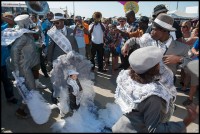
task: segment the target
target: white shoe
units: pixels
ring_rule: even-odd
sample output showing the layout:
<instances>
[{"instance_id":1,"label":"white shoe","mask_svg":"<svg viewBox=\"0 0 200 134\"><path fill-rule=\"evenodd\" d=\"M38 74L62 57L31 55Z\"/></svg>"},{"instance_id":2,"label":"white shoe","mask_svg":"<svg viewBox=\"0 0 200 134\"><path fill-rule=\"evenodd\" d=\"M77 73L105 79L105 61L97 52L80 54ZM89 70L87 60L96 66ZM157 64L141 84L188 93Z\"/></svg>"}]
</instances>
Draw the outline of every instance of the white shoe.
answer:
<instances>
[{"instance_id":1,"label":"white shoe","mask_svg":"<svg viewBox=\"0 0 200 134\"><path fill-rule=\"evenodd\" d=\"M46 88L46 85L43 85L40 81L39 83L39 79L37 79L35 80L36 88L43 88L41 89Z\"/></svg>"}]
</instances>

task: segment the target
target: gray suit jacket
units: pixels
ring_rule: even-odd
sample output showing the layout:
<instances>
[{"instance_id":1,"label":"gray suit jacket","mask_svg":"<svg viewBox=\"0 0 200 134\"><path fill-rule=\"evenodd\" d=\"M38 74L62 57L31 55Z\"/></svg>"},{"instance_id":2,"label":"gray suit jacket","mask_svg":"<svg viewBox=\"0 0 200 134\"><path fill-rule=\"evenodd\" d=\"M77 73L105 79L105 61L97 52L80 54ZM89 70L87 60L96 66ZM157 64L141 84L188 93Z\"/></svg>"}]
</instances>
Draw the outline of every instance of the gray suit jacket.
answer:
<instances>
[{"instance_id":1,"label":"gray suit jacket","mask_svg":"<svg viewBox=\"0 0 200 134\"><path fill-rule=\"evenodd\" d=\"M181 67L185 67L190 60L191 62L191 59L189 57L188 52L190 48L189 46L178 41L173 40L170 45L166 53L164 54L167 55L173 55L182 56L184 59L182 64L181 62ZM178 66L180 65L178 64L168 64L167 66L171 69L174 74L176 74Z\"/></svg>"},{"instance_id":2,"label":"gray suit jacket","mask_svg":"<svg viewBox=\"0 0 200 134\"><path fill-rule=\"evenodd\" d=\"M57 45L56 44L50 37L50 40L47 53L47 61L52 63L53 61L53 60L57 59L60 55L67 54ZM66 36L67 38L70 42L72 46L72 50L77 51L75 52L79 52L78 45L76 40L73 34L73 29L72 29L68 27L66 27L67 31L67 36Z\"/></svg>"}]
</instances>

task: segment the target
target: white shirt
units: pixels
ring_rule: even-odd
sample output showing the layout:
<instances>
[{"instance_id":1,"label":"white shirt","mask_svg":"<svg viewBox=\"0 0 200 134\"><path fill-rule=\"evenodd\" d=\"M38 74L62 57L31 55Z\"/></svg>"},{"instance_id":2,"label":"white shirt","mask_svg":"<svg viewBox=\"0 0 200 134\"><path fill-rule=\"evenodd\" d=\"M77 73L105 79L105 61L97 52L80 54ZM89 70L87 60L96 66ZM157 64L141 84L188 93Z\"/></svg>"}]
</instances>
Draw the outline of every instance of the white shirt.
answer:
<instances>
[{"instance_id":1,"label":"white shirt","mask_svg":"<svg viewBox=\"0 0 200 134\"><path fill-rule=\"evenodd\" d=\"M104 34L100 24L98 22L98 24L94 26L93 31L91 34L91 36L92 38L91 37L92 42L96 44L100 44L103 43L103 36ZM93 23L89 25L89 32L94 24Z\"/></svg>"},{"instance_id":2,"label":"white shirt","mask_svg":"<svg viewBox=\"0 0 200 134\"><path fill-rule=\"evenodd\" d=\"M63 33L66 37L67 33L67 30L65 24L63 28L64 29L59 29L60 32L64 31L63 32Z\"/></svg>"}]
</instances>

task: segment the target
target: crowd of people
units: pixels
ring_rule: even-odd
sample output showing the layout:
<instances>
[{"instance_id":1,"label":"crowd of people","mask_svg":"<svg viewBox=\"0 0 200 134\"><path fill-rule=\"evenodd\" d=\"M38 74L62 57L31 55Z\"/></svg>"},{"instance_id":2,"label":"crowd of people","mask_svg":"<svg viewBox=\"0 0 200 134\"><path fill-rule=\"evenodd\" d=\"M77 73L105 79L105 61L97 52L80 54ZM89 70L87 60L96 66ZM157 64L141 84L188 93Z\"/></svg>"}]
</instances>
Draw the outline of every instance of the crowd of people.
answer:
<instances>
[{"instance_id":1,"label":"crowd of people","mask_svg":"<svg viewBox=\"0 0 200 134\"><path fill-rule=\"evenodd\" d=\"M184 132L189 124L196 119L198 113L196 109L196 105L193 102L193 98L199 86L199 74L198 70L199 66L199 21L195 25L188 21L184 21L179 24L171 17L167 15L168 9L162 4L156 6L153 10L152 20L145 16L141 16L137 21L134 10L127 11L124 17L114 18L104 18L100 12L94 12L91 20L78 15L73 17L75 24L70 26L66 25L66 19L63 14L48 12L44 17L35 13L22 12L18 17L11 14L5 13L1 15L1 29L2 33L1 50L1 74L6 98L9 103L17 104L20 101L14 97L12 80L14 80L10 72L14 72L19 77L24 77L25 81L24 85L30 90L36 90L40 88L46 88L46 84L39 81L39 72L40 68L45 78L51 77L52 70L56 70L56 75L60 75L60 78L65 79L65 75L61 74L57 74L59 71L56 66L62 55L66 55L72 51L88 61L92 67L88 69L91 73L95 72L97 67L99 72L105 73L108 72L110 63L112 65L111 70L112 74L116 74L118 69L122 69L117 78L117 85L115 95L116 102L122 110L123 114L112 127L112 132ZM67 73L69 77L66 81L69 96L66 105L69 105L69 109L79 109L81 102L81 96L84 89L78 79L78 75L83 75L76 71L81 67L73 66L73 69L69 69ZM187 92L189 86L189 97L182 103L188 109L188 114L181 122L170 122L169 120L174 111L177 91ZM61 96L57 94L58 90L60 95L61 90L54 86L60 84L52 80L52 103L57 104L61 104ZM27 118L27 113L25 112L26 102L22 99L21 104L16 113L16 115L23 118ZM181 81L182 87L176 89L175 84L177 80L176 75L179 69L181 70ZM61 111L62 117L69 111L67 108L66 112ZM119 59L122 61L118 67Z\"/></svg>"}]
</instances>

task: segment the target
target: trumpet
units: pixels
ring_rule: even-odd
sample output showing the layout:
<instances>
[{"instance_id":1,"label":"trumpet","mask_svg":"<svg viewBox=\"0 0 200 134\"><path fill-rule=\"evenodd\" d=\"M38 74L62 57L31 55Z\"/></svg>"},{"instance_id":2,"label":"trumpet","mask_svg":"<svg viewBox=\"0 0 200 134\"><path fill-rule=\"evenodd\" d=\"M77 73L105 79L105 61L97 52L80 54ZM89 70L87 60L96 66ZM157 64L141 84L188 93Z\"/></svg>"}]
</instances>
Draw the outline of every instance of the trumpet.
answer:
<instances>
[{"instance_id":1,"label":"trumpet","mask_svg":"<svg viewBox=\"0 0 200 134\"><path fill-rule=\"evenodd\" d=\"M83 30L84 28L85 27L81 24L79 23L75 24L77 25L79 29Z\"/></svg>"},{"instance_id":2,"label":"trumpet","mask_svg":"<svg viewBox=\"0 0 200 134\"><path fill-rule=\"evenodd\" d=\"M79 29L83 30L84 28L85 27L81 24L78 24Z\"/></svg>"},{"instance_id":3,"label":"trumpet","mask_svg":"<svg viewBox=\"0 0 200 134\"><path fill-rule=\"evenodd\" d=\"M101 12L94 12L93 16L92 17L96 23L100 22L102 17L102 16Z\"/></svg>"}]
</instances>

